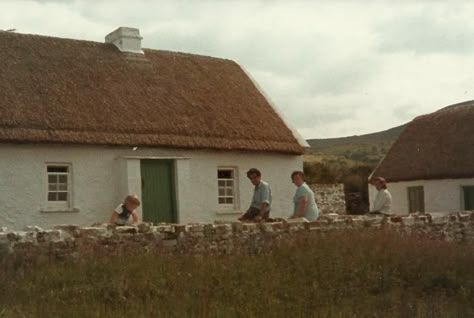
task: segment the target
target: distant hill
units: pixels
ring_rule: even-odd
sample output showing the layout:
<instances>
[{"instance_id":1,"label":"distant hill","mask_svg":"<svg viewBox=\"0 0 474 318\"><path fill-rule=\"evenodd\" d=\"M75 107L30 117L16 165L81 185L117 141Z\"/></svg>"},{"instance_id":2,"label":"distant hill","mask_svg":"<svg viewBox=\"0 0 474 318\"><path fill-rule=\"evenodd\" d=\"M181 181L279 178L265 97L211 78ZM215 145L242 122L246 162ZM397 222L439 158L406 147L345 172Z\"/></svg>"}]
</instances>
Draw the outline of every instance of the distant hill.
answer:
<instances>
[{"instance_id":1,"label":"distant hill","mask_svg":"<svg viewBox=\"0 0 474 318\"><path fill-rule=\"evenodd\" d=\"M373 166L379 162L384 157L388 150L404 129L406 125L402 125L384 131L362 135L358 135L346 137L321 139L311 139L307 140L310 146L305 155L305 161L309 162L331 161L344 161L351 164L365 164Z\"/></svg>"},{"instance_id":2,"label":"distant hill","mask_svg":"<svg viewBox=\"0 0 474 318\"><path fill-rule=\"evenodd\" d=\"M401 133L406 125L402 125L387 130L375 133L338 138L316 139L311 139L307 141L311 147L306 152L304 156L304 169L308 183L343 183L346 194L346 208L348 213L354 214L367 213L369 204L368 185L368 178L370 174L376 166L383 158L393 143Z\"/></svg>"},{"instance_id":3,"label":"distant hill","mask_svg":"<svg viewBox=\"0 0 474 318\"><path fill-rule=\"evenodd\" d=\"M316 150L337 146L353 145L370 144L378 144L382 143L387 144L392 144L401 133L406 125L402 125L384 131L362 135L356 135L352 136L335 138L317 139L311 139L307 140L307 141L311 147Z\"/></svg>"}]
</instances>

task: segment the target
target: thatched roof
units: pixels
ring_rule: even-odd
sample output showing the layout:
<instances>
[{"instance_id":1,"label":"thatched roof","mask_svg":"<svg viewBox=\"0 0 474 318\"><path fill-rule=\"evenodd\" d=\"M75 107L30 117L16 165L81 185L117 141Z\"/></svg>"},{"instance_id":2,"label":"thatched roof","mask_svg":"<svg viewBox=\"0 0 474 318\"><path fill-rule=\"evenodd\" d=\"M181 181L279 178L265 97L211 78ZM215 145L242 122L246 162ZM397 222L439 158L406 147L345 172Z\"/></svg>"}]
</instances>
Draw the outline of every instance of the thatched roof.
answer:
<instances>
[{"instance_id":1,"label":"thatched roof","mask_svg":"<svg viewBox=\"0 0 474 318\"><path fill-rule=\"evenodd\" d=\"M300 154L305 150L298 142L294 135L239 65L229 60L182 53L144 49L145 55L122 53L112 44L4 32L0 32L0 143L46 143L142 146L159 146L193 148L264 151Z\"/></svg>"},{"instance_id":2,"label":"thatched roof","mask_svg":"<svg viewBox=\"0 0 474 318\"><path fill-rule=\"evenodd\" d=\"M420 116L410 122L371 176L371 178L381 176L392 182L399 181L459 178L469 178L474 177L474 100L463 103L452 105L430 114Z\"/></svg>"}]
</instances>

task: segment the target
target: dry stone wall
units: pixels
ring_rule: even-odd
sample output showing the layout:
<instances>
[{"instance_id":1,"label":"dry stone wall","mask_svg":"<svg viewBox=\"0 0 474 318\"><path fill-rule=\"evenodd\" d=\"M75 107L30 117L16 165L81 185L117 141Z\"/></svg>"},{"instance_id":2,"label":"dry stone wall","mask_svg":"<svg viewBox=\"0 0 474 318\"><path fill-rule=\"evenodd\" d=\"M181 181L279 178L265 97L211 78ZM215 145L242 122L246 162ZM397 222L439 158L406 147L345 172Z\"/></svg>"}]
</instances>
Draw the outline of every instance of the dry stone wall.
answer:
<instances>
[{"instance_id":1,"label":"dry stone wall","mask_svg":"<svg viewBox=\"0 0 474 318\"><path fill-rule=\"evenodd\" d=\"M331 213L344 214L346 213L346 206L344 188L344 184L308 184L315 194L317 204L321 214L327 214Z\"/></svg>"},{"instance_id":2,"label":"dry stone wall","mask_svg":"<svg viewBox=\"0 0 474 318\"><path fill-rule=\"evenodd\" d=\"M108 225L93 227L80 227L73 225L57 225L53 229L45 230L38 227L29 227L22 231L9 231L3 227L0 232L0 260L10 259L33 260L38 258L55 259L75 258L99 255L126 255L148 253L156 253L172 255L213 255L234 254L251 255L276 246L282 242L298 238L321 234L327 231L364 230L372 229L381 230L392 230L404 235L411 235L427 237L433 239L460 242L474 242L474 212L463 212L446 215L415 214L406 216L357 216L330 214L321 216L319 220L311 222L288 222L280 219L270 223L243 223L239 222L206 224L168 224L152 225L144 223L134 226L117 227Z\"/></svg>"}]
</instances>

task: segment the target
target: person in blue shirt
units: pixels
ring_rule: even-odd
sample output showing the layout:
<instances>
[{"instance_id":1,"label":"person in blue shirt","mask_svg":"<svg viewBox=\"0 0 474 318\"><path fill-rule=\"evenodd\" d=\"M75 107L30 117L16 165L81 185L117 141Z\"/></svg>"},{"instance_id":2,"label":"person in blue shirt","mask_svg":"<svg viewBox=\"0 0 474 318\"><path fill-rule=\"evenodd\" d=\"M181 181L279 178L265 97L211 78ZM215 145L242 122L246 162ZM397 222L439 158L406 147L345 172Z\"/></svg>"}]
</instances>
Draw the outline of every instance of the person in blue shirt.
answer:
<instances>
[{"instance_id":1,"label":"person in blue shirt","mask_svg":"<svg viewBox=\"0 0 474 318\"><path fill-rule=\"evenodd\" d=\"M247 172L247 176L251 182L254 186L253 197L250 206L247 210L239 219L241 221L250 221L259 222L263 219L267 219L270 213L272 200L271 189L267 182L263 181L261 177L261 173L257 168L252 168Z\"/></svg>"},{"instance_id":2,"label":"person in blue shirt","mask_svg":"<svg viewBox=\"0 0 474 318\"><path fill-rule=\"evenodd\" d=\"M316 220L319 215L319 210L316 203L314 193L309 186L305 183L304 178L304 173L301 171L294 171L291 175L292 182L294 183L297 188L296 192L293 199L294 205L294 210L292 215L289 219L298 218L305 218L310 221Z\"/></svg>"}]
</instances>

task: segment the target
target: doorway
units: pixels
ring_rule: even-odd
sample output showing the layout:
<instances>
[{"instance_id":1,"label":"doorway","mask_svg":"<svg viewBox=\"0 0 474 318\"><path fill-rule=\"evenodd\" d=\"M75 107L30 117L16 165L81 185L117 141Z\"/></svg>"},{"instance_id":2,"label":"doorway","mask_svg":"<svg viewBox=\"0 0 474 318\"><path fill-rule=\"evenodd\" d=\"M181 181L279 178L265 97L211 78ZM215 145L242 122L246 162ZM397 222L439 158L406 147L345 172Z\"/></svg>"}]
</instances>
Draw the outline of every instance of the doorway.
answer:
<instances>
[{"instance_id":1,"label":"doorway","mask_svg":"<svg viewBox=\"0 0 474 318\"><path fill-rule=\"evenodd\" d=\"M143 221L148 222L158 223L162 222L173 223L177 222L175 183L174 160L148 159L143 159L140 163L141 176Z\"/></svg>"}]
</instances>

